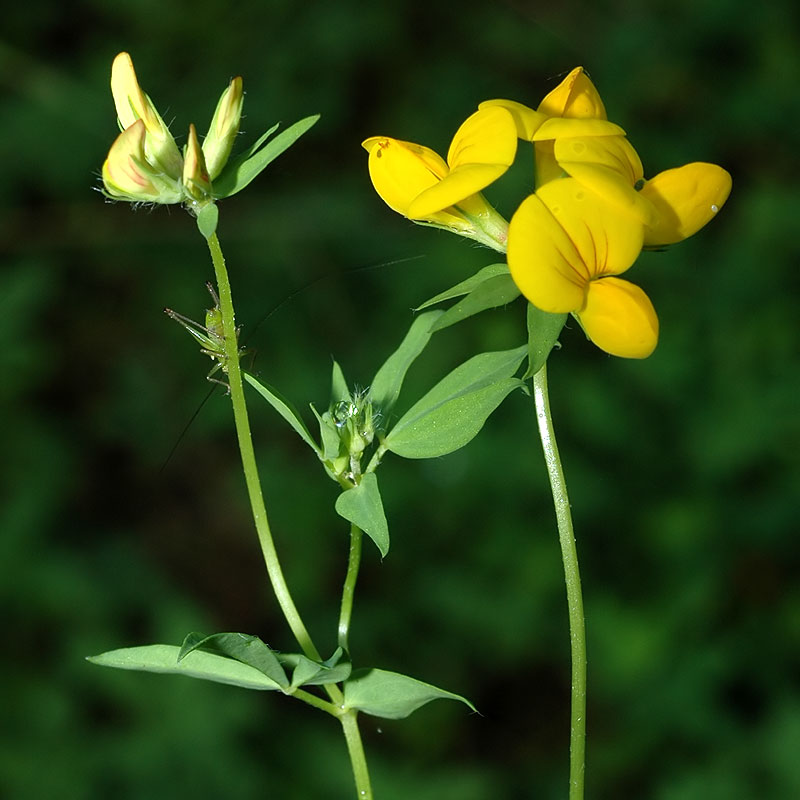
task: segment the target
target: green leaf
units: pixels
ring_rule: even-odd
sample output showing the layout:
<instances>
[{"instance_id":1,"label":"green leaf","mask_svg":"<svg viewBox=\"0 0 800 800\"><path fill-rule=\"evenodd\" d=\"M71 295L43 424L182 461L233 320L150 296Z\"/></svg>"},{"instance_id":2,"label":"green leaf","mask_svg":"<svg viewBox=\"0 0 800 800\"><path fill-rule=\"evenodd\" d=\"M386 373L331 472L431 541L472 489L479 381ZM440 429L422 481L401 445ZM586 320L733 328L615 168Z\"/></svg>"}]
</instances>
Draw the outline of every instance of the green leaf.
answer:
<instances>
[{"instance_id":1,"label":"green leaf","mask_svg":"<svg viewBox=\"0 0 800 800\"><path fill-rule=\"evenodd\" d=\"M260 145L266 140L272 131L267 132L255 145L242 155L231 160L218 178L214 181L213 188L215 197L220 198L228 197L242 190L253 180L276 158L292 145L295 141L318 121L319 114L302 119L288 128L259 149Z\"/></svg>"},{"instance_id":2,"label":"green leaf","mask_svg":"<svg viewBox=\"0 0 800 800\"><path fill-rule=\"evenodd\" d=\"M488 418L512 391L525 386L522 380L515 378L508 378L466 395L460 396L434 409L429 413L403 428L395 435L394 430L384 443L387 449L402 457L416 459L440 457L455 451L469 443L480 431Z\"/></svg>"},{"instance_id":3,"label":"green leaf","mask_svg":"<svg viewBox=\"0 0 800 800\"><path fill-rule=\"evenodd\" d=\"M336 500L335 509L338 514L361 529L371 538L378 548L383 558L387 555L390 546L388 526L383 507L376 474L374 472L364 474L358 485L341 493Z\"/></svg>"},{"instance_id":4,"label":"green leaf","mask_svg":"<svg viewBox=\"0 0 800 800\"><path fill-rule=\"evenodd\" d=\"M122 669L159 673L181 675L257 690L281 690L277 683L253 667L226 657L198 650L192 652L178 663L180 648L173 645L161 645L157 644L114 650L86 659L92 663Z\"/></svg>"},{"instance_id":5,"label":"green leaf","mask_svg":"<svg viewBox=\"0 0 800 800\"><path fill-rule=\"evenodd\" d=\"M520 296L520 291L509 274L500 274L483 281L461 300L448 309L433 326L432 331L438 331L488 309L506 305Z\"/></svg>"},{"instance_id":6,"label":"green leaf","mask_svg":"<svg viewBox=\"0 0 800 800\"><path fill-rule=\"evenodd\" d=\"M301 686L314 685L321 685L341 682L347 679L351 673L351 664L347 661L338 663L344 651L338 647L332 658L322 662L314 661L301 654L282 654L278 657L283 665L293 669L290 692Z\"/></svg>"},{"instance_id":7,"label":"green leaf","mask_svg":"<svg viewBox=\"0 0 800 800\"><path fill-rule=\"evenodd\" d=\"M411 365L424 349L432 334L431 327L444 312L436 310L423 313L415 318L399 347L380 368L371 382L370 391L370 399L381 413L384 423L396 402L400 392L404 378Z\"/></svg>"},{"instance_id":8,"label":"green leaf","mask_svg":"<svg viewBox=\"0 0 800 800\"><path fill-rule=\"evenodd\" d=\"M345 401L349 401L350 397L350 391L340 365L334 360L332 369L331 396L331 407L334 407L338 402Z\"/></svg>"},{"instance_id":9,"label":"green leaf","mask_svg":"<svg viewBox=\"0 0 800 800\"><path fill-rule=\"evenodd\" d=\"M201 208L197 216L197 222L198 228L203 236L207 239L214 234L217 228L219 213L218 207L213 203L209 203Z\"/></svg>"},{"instance_id":10,"label":"green leaf","mask_svg":"<svg viewBox=\"0 0 800 800\"><path fill-rule=\"evenodd\" d=\"M509 274L509 269L505 263L499 263L484 267L476 274L445 291L428 300L414 310L419 311L437 303L457 297L469 294L473 290L482 283L496 276Z\"/></svg>"},{"instance_id":11,"label":"green leaf","mask_svg":"<svg viewBox=\"0 0 800 800\"><path fill-rule=\"evenodd\" d=\"M510 350L480 354L463 363L444 378L404 414L384 440L384 447L400 456L410 458L427 458L436 457L452 452L468 443L480 430L488 417L514 388L522 386L522 381L512 377L527 353L527 345Z\"/></svg>"},{"instance_id":12,"label":"green leaf","mask_svg":"<svg viewBox=\"0 0 800 800\"><path fill-rule=\"evenodd\" d=\"M230 658L257 669L285 690L289 685L289 681L276 655L261 639L255 636L241 633L218 633L207 636L199 633L191 633L185 638L177 660L182 661L190 654L200 649Z\"/></svg>"},{"instance_id":13,"label":"green leaf","mask_svg":"<svg viewBox=\"0 0 800 800\"><path fill-rule=\"evenodd\" d=\"M529 364L524 377L528 378L534 375L544 366L551 351L558 343L558 338L564 326L567 317L565 313L555 314L542 311L532 304L528 302L527 316L529 359Z\"/></svg>"},{"instance_id":14,"label":"green leaf","mask_svg":"<svg viewBox=\"0 0 800 800\"><path fill-rule=\"evenodd\" d=\"M321 450L312 437L295 407L286 399L281 396L274 388L261 383L251 375L247 373L243 373L245 380L265 398L272 406L289 424L302 439L320 456Z\"/></svg>"},{"instance_id":15,"label":"green leaf","mask_svg":"<svg viewBox=\"0 0 800 800\"><path fill-rule=\"evenodd\" d=\"M344 682L344 709L355 709L374 716L391 719L401 719L407 717L416 710L429 702L439 699L459 700L475 712L475 707L463 697L401 674L377 669L361 669L353 672L349 679Z\"/></svg>"}]
</instances>

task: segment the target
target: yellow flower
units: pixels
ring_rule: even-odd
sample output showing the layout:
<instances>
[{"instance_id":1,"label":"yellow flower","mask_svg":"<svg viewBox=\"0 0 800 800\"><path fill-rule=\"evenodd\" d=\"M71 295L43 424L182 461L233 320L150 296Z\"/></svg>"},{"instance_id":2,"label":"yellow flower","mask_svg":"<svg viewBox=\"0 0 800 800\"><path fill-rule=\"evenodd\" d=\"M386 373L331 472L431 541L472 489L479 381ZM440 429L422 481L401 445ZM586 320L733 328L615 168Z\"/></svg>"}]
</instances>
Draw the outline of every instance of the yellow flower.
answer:
<instances>
[{"instance_id":1,"label":"yellow flower","mask_svg":"<svg viewBox=\"0 0 800 800\"><path fill-rule=\"evenodd\" d=\"M722 168L712 164L695 163L661 173L645 182L641 159L625 137L625 131L607 120L605 107L598 92L581 67L577 67L543 99L536 111L515 101L493 100L481 103L479 108L504 107L514 116L519 138L534 142L537 169L536 186L540 187L567 174L645 224L644 246L655 247L675 243L695 233L714 217L728 197L731 187L731 176Z\"/></svg>"},{"instance_id":2,"label":"yellow flower","mask_svg":"<svg viewBox=\"0 0 800 800\"><path fill-rule=\"evenodd\" d=\"M414 221L449 229L499 249L504 249L505 223L479 193L504 173L514 161L517 144L516 126L512 115L503 108L478 110L460 126L451 143L446 162L432 150L420 145L383 136L369 137L362 144L369 153L369 173L375 189L389 207Z\"/></svg>"},{"instance_id":3,"label":"yellow flower","mask_svg":"<svg viewBox=\"0 0 800 800\"><path fill-rule=\"evenodd\" d=\"M640 288L618 277L632 266L641 251L644 239L644 225L584 187L573 177L547 183L524 201L511 220L509 232L508 263L511 274L521 292L538 308L553 313L573 312L588 336L600 348L614 355L631 358L645 358L654 351L658 338L658 319L649 298Z\"/></svg>"}]
</instances>

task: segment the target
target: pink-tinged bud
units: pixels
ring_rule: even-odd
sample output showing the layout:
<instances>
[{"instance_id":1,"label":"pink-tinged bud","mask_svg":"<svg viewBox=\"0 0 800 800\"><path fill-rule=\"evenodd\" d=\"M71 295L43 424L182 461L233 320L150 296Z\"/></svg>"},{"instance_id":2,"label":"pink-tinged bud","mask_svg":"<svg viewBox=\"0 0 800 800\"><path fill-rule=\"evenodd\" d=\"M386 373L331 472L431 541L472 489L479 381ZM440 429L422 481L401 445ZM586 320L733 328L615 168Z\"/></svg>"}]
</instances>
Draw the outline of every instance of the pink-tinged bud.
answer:
<instances>
[{"instance_id":1,"label":"pink-tinged bud","mask_svg":"<svg viewBox=\"0 0 800 800\"><path fill-rule=\"evenodd\" d=\"M238 133L243 103L243 87L241 77L236 77L231 82L220 98L207 134L202 147L209 176L212 181L221 173L230 155L236 137Z\"/></svg>"},{"instance_id":2,"label":"pink-tinged bud","mask_svg":"<svg viewBox=\"0 0 800 800\"><path fill-rule=\"evenodd\" d=\"M211 184L202 148L200 146L195 127L192 123L189 129L189 134L185 152L183 171L183 183L186 195L195 201L203 203L211 199Z\"/></svg>"},{"instance_id":3,"label":"pink-tinged bud","mask_svg":"<svg viewBox=\"0 0 800 800\"><path fill-rule=\"evenodd\" d=\"M145 151L146 128L143 120L139 119L119 134L112 146L102 169L102 175L106 193L112 198L135 202L177 203L182 200L182 193L179 185L153 170L146 160Z\"/></svg>"}]
</instances>

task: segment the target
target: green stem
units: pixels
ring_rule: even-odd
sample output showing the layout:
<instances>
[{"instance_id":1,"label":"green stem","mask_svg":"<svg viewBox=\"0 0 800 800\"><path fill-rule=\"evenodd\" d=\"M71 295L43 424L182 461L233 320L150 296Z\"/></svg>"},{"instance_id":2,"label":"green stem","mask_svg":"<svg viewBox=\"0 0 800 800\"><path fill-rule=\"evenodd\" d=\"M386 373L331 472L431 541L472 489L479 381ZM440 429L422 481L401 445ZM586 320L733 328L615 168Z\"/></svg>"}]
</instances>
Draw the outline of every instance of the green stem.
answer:
<instances>
[{"instance_id":1,"label":"green stem","mask_svg":"<svg viewBox=\"0 0 800 800\"><path fill-rule=\"evenodd\" d=\"M351 524L348 566L342 593L341 605L338 629L338 643L345 651L349 651L349 632L355 588L358 575L361 557L363 534L360 528L354 524Z\"/></svg>"},{"instance_id":2,"label":"green stem","mask_svg":"<svg viewBox=\"0 0 800 800\"><path fill-rule=\"evenodd\" d=\"M313 643L294 603L285 580L276 551L267 516L253 446L248 414L245 400L239 359L238 344L231 290L224 258L215 232L207 240L213 263L217 282L222 318L226 359L225 364L229 384L235 424L246 484L257 534L272 586L281 609L296 639L306 656L314 660L320 660L321 656Z\"/></svg>"},{"instance_id":3,"label":"green stem","mask_svg":"<svg viewBox=\"0 0 800 800\"><path fill-rule=\"evenodd\" d=\"M341 715L340 707L324 700L322 698L300 689L296 689L291 696L304 702L333 716L340 717Z\"/></svg>"},{"instance_id":4,"label":"green stem","mask_svg":"<svg viewBox=\"0 0 800 800\"><path fill-rule=\"evenodd\" d=\"M351 710L339 716L342 726L352 766L358 800L374 800L365 756L357 719L357 712Z\"/></svg>"},{"instance_id":5,"label":"green stem","mask_svg":"<svg viewBox=\"0 0 800 800\"><path fill-rule=\"evenodd\" d=\"M585 627L581 586L574 533L566 484L555 438L548 394L546 365L533 376L533 387L538 426L554 502L565 576L570 630L572 671L569 800L582 800L584 795L586 708L586 672L587 664Z\"/></svg>"}]
</instances>

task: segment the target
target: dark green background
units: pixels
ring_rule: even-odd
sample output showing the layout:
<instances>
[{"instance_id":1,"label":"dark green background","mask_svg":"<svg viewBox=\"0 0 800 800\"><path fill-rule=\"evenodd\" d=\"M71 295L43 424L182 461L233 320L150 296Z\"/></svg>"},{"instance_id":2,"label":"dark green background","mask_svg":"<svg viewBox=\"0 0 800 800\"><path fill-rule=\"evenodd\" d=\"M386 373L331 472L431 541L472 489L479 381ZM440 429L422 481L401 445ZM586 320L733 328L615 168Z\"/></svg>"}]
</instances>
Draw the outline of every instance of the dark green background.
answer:
<instances>
[{"instance_id":1,"label":"dark green background","mask_svg":"<svg viewBox=\"0 0 800 800\"><path fill-rule=\"evenodd\" d=\"M332 354L353 382L365 385L411 321L410 307L495 259L464 240L414 226L386 208L370 188L361 138L383 133L445 150L456 127L484 98L507 97L534 105L576 63L589 69L613 120L625 126L649 173L694 160L718 162L733 173L734 193L717 221L670 252L645 254L630 275L648 291L661 316L662 342L647 362L613 360L586 342L574 323L551 360L551 397L572 499L583 574L590 650L588 797L726 800L800 797L800 589L798 585L798 166L800 22L796 4L690 0L469 4L105 1L19 3L5 15L0 44L0 203L3 465L0 535L0 611L3 623L0 789L8 798L349 798L353 789L336 723L282 697L174 678L101 670L82 661L90 653L150 641L178 643L188 630L244 630L286 650L292 644L268 588L246 508L227 399L217 391L164 467L165 459L207 389L208 361L160 310L168 305L197 318L207 304L208 255L191 219L177 208L137 211L103 202L96 177L116 130L107 76L116 52L131 51L142 82L182 142L191 120L203 131L228 78L241 73L246 90L243 142L272 125L321 111L321 123L244 193L222 204L220 230L254 369L301 405L326 403ZM472 446L430 463L388 458L380 473L394 542L385 562L368 546L356 603L352 649L358 662L410 673L471 698L481 717L452 702L430 705L406 721L362 720L379 800L563 798L566 794L569 672L565 601L553 514L529 400L511 395ZM323 651L334 647L336 606L346 552L346 526L331 512L336 489L293 433L254 398L256 437L276 538L297 601ZM405 403L472 352L516 346L524 334L523 306L517 304L439 334L409 377ZM508 215L520 199L526 177L516 173L486 193Z\"/></svg>"}]
</instances>

